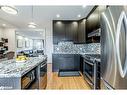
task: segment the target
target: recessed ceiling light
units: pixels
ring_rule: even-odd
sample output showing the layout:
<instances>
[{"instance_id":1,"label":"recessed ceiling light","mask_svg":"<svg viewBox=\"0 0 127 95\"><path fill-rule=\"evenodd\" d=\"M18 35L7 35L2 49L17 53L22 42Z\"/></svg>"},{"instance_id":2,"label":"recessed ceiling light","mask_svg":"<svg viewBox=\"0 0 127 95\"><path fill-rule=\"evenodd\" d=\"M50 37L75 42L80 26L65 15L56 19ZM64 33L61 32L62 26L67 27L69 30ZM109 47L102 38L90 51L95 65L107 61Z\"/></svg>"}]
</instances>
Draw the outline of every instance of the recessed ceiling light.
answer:
<instances>
[{"instance_id":1,"label":"recessed ceiling light","mask_svg":"<svg viewBox=\"0 0 127 95\"><path fill-rule=\"evenodd\" d=\"M29 28L36 28L36 24L34 22L30 22L28 25Z\"/></svg>"},{"instance_id":2,"label":"recessed ceiling light","mask_svg":"<svg viewBox=\"0 0 127 95\"><path fill-rule=\"evenodd\" d=\"M82 20L85 22L86 20L87 19Z\"/></svg>"},{"instance_id":3,"label":"recessed ceiling light","mask_svg":"<svg viewBox=\"0 0 127 95\"><path fill-rule=\"evenodd\" d=\"M82 16L79 14L76 16L80 18Z\"/></svg>"},{"instance_id":4,"label":"recessed ceiling light","mask_svg":"<svg viewBox=\"0 0 127 95\"><path fill-rule=\"evenodd\" d=\"M87 5L82 5L83 8L87 7L85 6Z\"/></svg>"},{"instance_id":5,"label":"recessed ceiling light","mask_svg":"<svg viewBox=\"0 0 127 95\"><path fill-rule=\"evenodd\" d=\"M74 25L78 24L75 20L73 23L74 24L76 24Z\"/></svg>"},{"instance_id":6,"label":"recessed ceiling light","mask_svg":"<svg viewBox=\"0 0 127 95\"><path fill-rule=\"evenodd\" d=\"M29 38L25 38L26 42L28 39Z\"/></svg>"},{"instance_id":7,"label":"recessed ceiling light","mask_svg":"<svg viewBox=\"0 0 127 95\"><path fill-rule=\"evenodd\" d=\"M12 6L1 6L1 9L5 12L11 14L16 15L18 12L16 8Z\"/></svg>"},{"instance_id":8,"label":"recessed ceiling light","mask_svg":"<svg viewBox=\"0 0 127 95\"><path fill-rule=\"evenodd\" d=\"M7 26L5 25L7 24L2 24L3 27Z\"/></svg>"},{"instance_id":9,"label":"recessed ceiling light","mask_svg":"<svg viewBox=\"0 0 127 95\"><path fill-rule=\"evenodd\" d=\"M57 24L62 24L62 22L60 21L58 21Z\"/></svg>"},{"instance_id":10,"label":"recessed ceiling light","mask_svg":"<svg viewBox=\"0 0 127 95\"><path fill-rule=\"evenodd\" d=\"M59 18L60 16L60 14L57 14L56 17Z\"/></svg>"},{"instance_id":11,"label":"recessed ceiling light","mask_svg":"<svg viewBox=\"0 0 127 95\"><path fill-rule=\"evenodd\" d=\"M18 36L18 39L23 39L23 37L22 36Z\"/></svg>"}]
</instances>

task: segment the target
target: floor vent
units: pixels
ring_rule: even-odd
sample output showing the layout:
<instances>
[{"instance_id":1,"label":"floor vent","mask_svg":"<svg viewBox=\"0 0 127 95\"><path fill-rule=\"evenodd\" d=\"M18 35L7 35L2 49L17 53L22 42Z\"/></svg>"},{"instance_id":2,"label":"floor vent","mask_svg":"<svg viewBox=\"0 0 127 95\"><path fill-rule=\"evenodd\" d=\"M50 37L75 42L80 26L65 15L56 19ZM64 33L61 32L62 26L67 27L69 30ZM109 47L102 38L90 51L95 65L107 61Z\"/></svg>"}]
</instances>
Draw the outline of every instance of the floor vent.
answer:
<instances>
[{"instance_id":1,"label":"floor vent","mask_svg":"<svg viewBox=\"0 0 127 95\"><path fill-rule=\"evenodd\" d=\"M61 77L68 77L77 76L81 76L80 72L78 71L59 71L58 76Z\"/></svg>"}]
</instances>

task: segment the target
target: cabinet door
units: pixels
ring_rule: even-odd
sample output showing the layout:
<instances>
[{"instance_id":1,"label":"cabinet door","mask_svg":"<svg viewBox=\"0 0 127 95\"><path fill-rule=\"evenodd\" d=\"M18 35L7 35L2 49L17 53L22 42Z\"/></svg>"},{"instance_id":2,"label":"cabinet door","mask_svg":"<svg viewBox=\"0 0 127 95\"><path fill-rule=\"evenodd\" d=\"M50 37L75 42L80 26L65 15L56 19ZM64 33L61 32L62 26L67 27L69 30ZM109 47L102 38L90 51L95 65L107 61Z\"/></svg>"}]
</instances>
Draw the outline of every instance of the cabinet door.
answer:
<instances>
[{"instance_id":1,"label":"cabinet door","mask_svg":"<svg viewBox=\"0 0 127 95\"><path fill-rule=\"evenodd\" d=\"M79 42L78 41L78 22L74 21L76 22L72 21L53 21L53 44L58 44L58 42L65 41L71 41L75 43Z\"/></svg>"},{"instance_id":2,"label":"cabinet door","mask_svg":"<svg viewBox=\"0 0 127 95\"><path fill-rule=\"evenodd\" d=\"M74 56L74 70L80 71L80 55L76 54Z\"/></svg>"},{"instance_id":3,"label":"cabinet door","mask_svg":"<svg viewBox=\"0 0 127 95\"><path fill-rule=\"evenodd\" d=\"M67 41L71 41L75 43L77 43L77 37L78 27L78 23L77 22L69 21L70 22L66 22L66 39Z\"/></svg>"},{"instance_id":4,"label":"cabinet door","mask_svg":"<svg viewBox=\"0 0 127 95\"><path fill-rule=\"evenodd\" d=\"M60 42L65 40L65 23L60 21L53 21L53 44L58 44Z\"/></svg>"},{"instance_id":5,"label":"cabinet door","mask_svg":"<svg viewBox=\"0 0 127 95\"><path fill-rule=\"evenodd\" d=\"M73 42L76 43L78 42L78 22L74 21L76 22L72 22L71 26L71 30L73 34Z\"/></svg>"},{"instance_id":6,"label":"cabinet door","mask_svg":"<svg viewBox=\"0 0 127 95\"><path fill-rule=\"evenodd\" d=\"M86 41L86 27L85 23L86 25L86 20L84 19L80 21L79 22L78 35L78 43L84 44Z\"/></svg>"},{"instance_id":7,"label":"cabinet door","mask_svg":"<svg viewBox=\"0 0 127 95\"><path fill-rule=\"evenodd\" d=\"M60 63L60 68L58 69L66 71L67 70L74 70L75 68L74 59L74 55L66 55L62 56L60 59L59 57Z\"/></svg>"},{"instance_id":8,"label":"cabinet door","mask_svg":"<svg viewBox=\"0 0 127 95\"><path fill-rule=\"evenodd\" d=\"M58 54L53 54L52 57L52 71L54 72L58 72L59 70L60 65L59 56Z\"/></svg>"},{"instance_id":9,"label":"cabinet door","mask_svg":"<svg viewBox=\"0 0 127 95\"><path fill-rule=\"evenodd\" d=\"M73 32L71 30L71 22L67 21L69 22L66 22L66 29L65 33L66 41L72 41L73 43Z\"/></svg>"},{"instance_id":10,"label":"cabinet door","mask_svg":"<svg viewBox=\"0 0 127 95\"><path fill-rule=\"evenodd\" d=\"M80 70L83 75L83 58L84 57L80 56Z\"/></svg>"},{"instance_id":11,"label":"cabinet door","mask_svg":"<svg viewBox=\"0 0 127 95\"><path fill-rule=\"evenodd\" d=\"M53 72L58 72L60 70L74 70L77 68L75 67L76 65L75 66L74 54L53 54L53 59L52 68Z\"/></svg>"}]
</instances>

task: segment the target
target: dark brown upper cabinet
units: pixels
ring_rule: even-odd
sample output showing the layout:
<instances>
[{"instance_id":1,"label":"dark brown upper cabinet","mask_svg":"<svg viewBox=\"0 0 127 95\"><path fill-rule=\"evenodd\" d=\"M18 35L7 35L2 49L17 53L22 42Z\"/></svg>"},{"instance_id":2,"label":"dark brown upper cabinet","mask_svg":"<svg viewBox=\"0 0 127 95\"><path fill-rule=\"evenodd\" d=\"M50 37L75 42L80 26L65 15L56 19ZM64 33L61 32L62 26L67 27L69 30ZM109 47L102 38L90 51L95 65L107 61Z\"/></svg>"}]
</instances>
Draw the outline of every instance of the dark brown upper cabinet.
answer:
<instances>
[{"instance_id":1,"label":"dark brown upper cabinet","mask_svg":"<svg viewBox=\"0 0 127 95\"><path fill-rule=\"evenodd\" d=\"M53 21L53 44L58 44L58 42L63 41L67 40L65 38L65 34L66 28L65 23L64 23L60 21Z\"/></svg>"},{"instance_id":2,"label":"dark brown upper cabinet","mask_svg":"<svg viewBox=\"0 0 127 95\"><path fill-rule=\"evenodd\" d=\"M78 26L78 22L74 21L75 22L71 21L67 21L69 22L66 22L66 38L67 40L65 41L71 41L75 43L77 43L78 40L77 40Z\"/></svg>"},{"instance_id":3,"label":"dark brown upper cabinet","mask_svg":"<svg viewBox=\"0 0 127 95\"><path fill-rule=\"evenodd\" d=\"M79 21L79 23L78 27L79 25L78 30L78 42L79 44L83 44L86 43L86 19L83 19Z\"/></svg>"},{"instance_id":4,"label":"dark brown upper cabinet","mask_svg":"<svg viewBox=\"0 0 127 95\"><path fill-rule=\"evenodd\" d=\"M78 29L78 22L76 21L58 21L54 20L53 23L53 44L57 44L62 41L71 41L75 43L79 42L78 41L78 35L77 37Z\"/></svg>"},{"instance_id":5,"label":"dark brown upper cabinet","mask_svg":"<svg viewBox=\"0 0 127 95\"><path fill-rule=\"evenodd\" d=\"M100 37L98 36L88 37L88 34L97 30L100 28L100 16L102 12L106 9L106 6L95 6L86 19L86 43L99 43L100 41Z\"/></svg>"},{"instance_id":6,"label":"dark brown upper cabinet","mask_svg":"<svg viewBox=\"0 0 127 95\"><path fill-rule=\"evenodd\" d=\"M99 9L100 8L96 7L91 14L87 17L86 22L86 29L87 33L89 33L99 28L100 27L99 18Z\"/></svg>"}]
</instances>

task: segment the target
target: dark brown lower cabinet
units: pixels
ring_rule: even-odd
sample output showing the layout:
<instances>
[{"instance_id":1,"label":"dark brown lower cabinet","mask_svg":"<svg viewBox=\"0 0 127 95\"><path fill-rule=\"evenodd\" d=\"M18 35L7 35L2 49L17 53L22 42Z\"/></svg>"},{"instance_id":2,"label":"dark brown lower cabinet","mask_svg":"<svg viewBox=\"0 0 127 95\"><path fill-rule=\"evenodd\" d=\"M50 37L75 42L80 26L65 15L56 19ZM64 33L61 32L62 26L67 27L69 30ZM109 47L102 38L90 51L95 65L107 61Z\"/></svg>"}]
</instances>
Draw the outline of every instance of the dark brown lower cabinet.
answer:
<instances>
[{"instance_id":1,"label":"dark brown lower cabinet","mask_svg":"<svg viewBox=\"0 0 127 95\"><path fill-rule=\"evenodd\" d=\"M52 71L54 72L58 72L60 70L66 70L64 71L69 70L77 71L80 70L80 55L76 54L53 54L52 57L52 62L53 60L52 67Z\"/></svg>"},{"instance_id":2,"label":"dark brown lower cabinet","mask_svg":"<svg viewBox=\"0 0 127 95\"><path fill-rule=\"evenodd\" d=\"M80 56L80 70L83 75L83 58L84 57Z\"/></svg>"}]
</instances>

